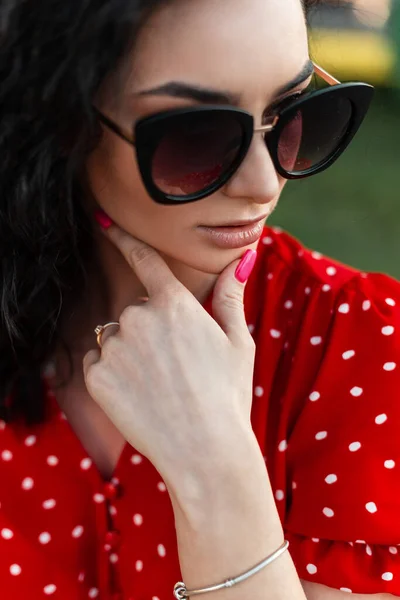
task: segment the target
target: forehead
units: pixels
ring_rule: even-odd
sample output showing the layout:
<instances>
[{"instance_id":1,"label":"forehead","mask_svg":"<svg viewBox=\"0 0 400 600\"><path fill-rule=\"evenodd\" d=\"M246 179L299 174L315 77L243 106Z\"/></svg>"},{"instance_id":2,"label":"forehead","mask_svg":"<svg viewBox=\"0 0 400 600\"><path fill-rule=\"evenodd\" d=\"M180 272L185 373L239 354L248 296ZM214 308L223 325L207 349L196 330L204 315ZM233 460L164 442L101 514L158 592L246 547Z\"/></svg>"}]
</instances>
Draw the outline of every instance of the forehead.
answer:
<instances>
[{"instance_id":1,"label":"forehead","mask_svg":"<svg viewBox=\"0 0 400 600\"><path fill-rule=\"evenodd\" d=\"M140 33L132 61L132 78L131 87L133 91L172 80L179 80L206 86L225 89L242 94L246 91L249 96L260 93L264 95L282 86L299 72L308 58L308 49L306 25L300 0L175 0L155 12Z\"/></svg>"}]
</instances>

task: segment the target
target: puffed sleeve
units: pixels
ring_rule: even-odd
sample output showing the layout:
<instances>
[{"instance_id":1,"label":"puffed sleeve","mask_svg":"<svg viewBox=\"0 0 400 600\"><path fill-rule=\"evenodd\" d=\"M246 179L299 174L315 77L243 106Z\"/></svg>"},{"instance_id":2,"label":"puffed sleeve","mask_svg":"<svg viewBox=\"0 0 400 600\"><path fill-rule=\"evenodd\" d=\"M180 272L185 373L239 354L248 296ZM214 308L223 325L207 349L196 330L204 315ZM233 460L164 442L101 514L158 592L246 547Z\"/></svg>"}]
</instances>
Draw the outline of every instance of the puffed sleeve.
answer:
<instances>
[{"instance_id":1,"label":"puffed sleeve","mask_svg":"<svg viewBox=\"0 0 400 600\"><path fill-rule=\"evenodd\" d=\"M348 281L338 286L330 285L316 273L300 273L295 267L289 276L276 256L271 258L270 288L258 329L260 353L255 372L255 406L259 401L267 412L262 418L265 425L261 427L261 413L254 407L254 426L259 440L265 439L265 458L286 536L300 578L344 591L362 594L386 593L400 595L400 283L385 275L346 272ZM268 409L260 400L264 392L269 398ZM328 267L332 275L340 272L340 267Z\"/></svg>"}]
</instances>

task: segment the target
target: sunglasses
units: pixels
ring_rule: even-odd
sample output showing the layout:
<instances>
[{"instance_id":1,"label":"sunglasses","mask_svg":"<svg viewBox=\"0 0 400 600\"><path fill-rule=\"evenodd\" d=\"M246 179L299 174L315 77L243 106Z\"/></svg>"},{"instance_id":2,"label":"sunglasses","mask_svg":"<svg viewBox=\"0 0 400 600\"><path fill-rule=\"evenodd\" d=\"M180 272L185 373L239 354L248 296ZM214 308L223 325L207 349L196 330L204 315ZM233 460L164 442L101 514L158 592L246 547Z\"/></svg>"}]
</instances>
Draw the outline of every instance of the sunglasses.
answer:
<instances>
[{"instance_id":1,"label":"sunglasses","mask_svg":"<svg viewBox=\"0 0 400 600\"><path fill-rule=\"evenodd\" d=\"M96 109L100 121L136 149L137 160L142 179L148 193L155 202L168 205L192 202L209 196L225 185L238 169L244 160L250 147L254 134L262 134L277 173L288 180L305 178L320 173L332 165L349 145L366 116L373 97L374 87L365 83L342 83L318 66L314 64L314 72L330 86L319 90L304 93L299 98L280 103L272 116L265 119L263 126L255 127L253 116L244 110L229 106L196 106L162 112L139 120L134 127L133 136L125 134L119 126Z\"/></svg>"}]
</instances>

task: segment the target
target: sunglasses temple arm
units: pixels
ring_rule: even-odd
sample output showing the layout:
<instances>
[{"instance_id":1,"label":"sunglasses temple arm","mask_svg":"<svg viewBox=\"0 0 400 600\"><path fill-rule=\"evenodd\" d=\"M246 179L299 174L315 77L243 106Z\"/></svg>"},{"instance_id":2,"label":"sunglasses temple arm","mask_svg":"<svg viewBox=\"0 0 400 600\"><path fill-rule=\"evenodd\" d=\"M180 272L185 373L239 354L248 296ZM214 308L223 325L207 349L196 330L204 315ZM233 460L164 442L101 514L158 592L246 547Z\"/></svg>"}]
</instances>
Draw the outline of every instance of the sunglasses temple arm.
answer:
<instances>
[{"instance_id":1,"label":"sunglasses temple arm","mask_svg":"<svg viewBox=\"0 0 400 600\"><path fill-rule=\"evenodd\" d=\"M95 110L97 114L100 121L120 137L122 138L135 147L135 143L132 137L127 136L117 125L97 109L95 107Z\"/></svg>"},{"instance_id":2,"label":"sunglasses temple arm","mask_svg":"<svg viewBox=\"0 0 400 600\"><path fill-rule=\"evenodd\" d=\"M315 63L313 63L314 65L314 69L315 73L319 76L327 83L332 86L335 85L342 83L337 79L331 75L325 70L321 67Z\"/></svg>"}]
</instances>

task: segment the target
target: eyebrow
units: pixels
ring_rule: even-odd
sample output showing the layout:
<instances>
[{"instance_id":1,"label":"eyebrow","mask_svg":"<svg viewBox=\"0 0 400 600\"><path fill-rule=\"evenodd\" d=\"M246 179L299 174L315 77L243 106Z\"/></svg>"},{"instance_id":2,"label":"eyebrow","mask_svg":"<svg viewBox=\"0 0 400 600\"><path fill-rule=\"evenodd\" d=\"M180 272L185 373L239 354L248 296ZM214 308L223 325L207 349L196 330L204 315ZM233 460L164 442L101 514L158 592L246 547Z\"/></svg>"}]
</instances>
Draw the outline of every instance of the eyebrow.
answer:
<instances>
[{"instance_id":1,"label":"eyebrow","mask_svg":"<svg viewBox=\"0 0 400 600\"><path fill-rule=\"evenodd\" d=\"M141 91L135 95L142 97L143 96L155 95L159 96L166 95L176 98L189 99L202 103L209 104L228 104L236 106L240 104L240 95L226 91L199 87L179 82L172 81L158 87ZM296 77L277 90L275 96L278 97L290 91L308 79L314 73L314 66L312 61L308 60Z\"/></svg>"}]
</instances>

